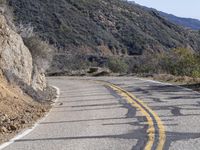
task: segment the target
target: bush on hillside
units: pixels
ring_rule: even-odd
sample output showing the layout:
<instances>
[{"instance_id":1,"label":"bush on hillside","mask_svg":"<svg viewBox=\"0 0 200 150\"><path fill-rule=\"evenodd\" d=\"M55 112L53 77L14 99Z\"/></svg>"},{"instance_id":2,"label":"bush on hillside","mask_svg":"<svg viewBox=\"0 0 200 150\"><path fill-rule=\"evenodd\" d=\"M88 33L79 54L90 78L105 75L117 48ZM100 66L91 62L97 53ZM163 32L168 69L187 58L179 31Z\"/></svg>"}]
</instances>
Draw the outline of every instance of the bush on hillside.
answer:
<instances>
[{"instance_id":1,"label":"bush on hillside","mask_svg":"<svg viewBox=\"0 0 200 150\"><path fill-rule=\"evenodd\" d=\"M140 74L145 73L157 73L159 72L158 65L158 55L156 54L145 54L141 56L136 56L127 58L126 61L128 65L128 69L129 73L136 73Z\"/></svg>"},{"instance_id":2,"label":"bush on hillside","mask_svg":"<svg viewBox=\"0 0 200 150\"><path fill-rule=\"evenodd\" d=\"M31 53L32 54L33 62L39 69L44 71L47 70L52 60L53 56L53 52L55 52L55 47L51 45L46 41L42 41L38 36L34 36L30 37L24 38L23 37L25 45L27 46Z\"/></svg>"},{"instance_id":3,"label":"bush on hillside","mask_svg":"<svg viewBox=\"0 0 200 150\"><path fill-rule=\"evenodd\" d=\"M62 54L58 54L54 56L51 66L47 71L48 74L56 73L69 72L69 73L74 71L78 71L79 69L79 71L87 69L91 66L91 63L87 60L86 56L79 54L69 55L65 54L67 55Z\"/></svg>"},{"instance_id":4,"label":"bush on hillside","mask_svg":"<svg viewBox=\"0 0 200 150\"><path fill-rule=\"evenodd\" d=\"M32 25L30 23L25 25L21 23L18 25L17 26L17 33L20 34L23 39L25 39L30 38L35 36L34 29Z\"/></svg>"},{"instance_id":5,"label":"bush on hillside","mask_svg":"<svg viewBox=\"0 0 200 150\"><path fill-rule=\"evenodd\" d=\"M171 53L166 55L164 55L160 57L159 65L164 72L168 73L175 75L188 76L196 77L200 77L200 56L197 54L192 53L192 51L188 49L184 48L175 48L177 49L173 49Z\"/></svg>"},{"instance_id":6,"label":"bush on hillside","mask_svg":"<svg viewBox=\"0 0 200 150\"><path fill-rule=\"evenodd\" d=\"M108 59L107 66L112 72L117 73L127 73L128 69L128 64L122 59L118 57L109 57Z\"/></svg>"},{"instance_id":7,"label":"bush on hillside","mask_svg":"<svg viewBox=\"0 0 200 150\"><path fill-rule=\"evenodd\" d=\"M190 49L184 48L176 48L174 49L173 49L168 52L157 54L146 54L141 56L129 57L126 61L128 65L128 69L129 73L144 74L148 73L153 74L161 73L170 74L178 76L200 77L200 55L196 53L193 53Z\"/></svg>"}]
</instances>

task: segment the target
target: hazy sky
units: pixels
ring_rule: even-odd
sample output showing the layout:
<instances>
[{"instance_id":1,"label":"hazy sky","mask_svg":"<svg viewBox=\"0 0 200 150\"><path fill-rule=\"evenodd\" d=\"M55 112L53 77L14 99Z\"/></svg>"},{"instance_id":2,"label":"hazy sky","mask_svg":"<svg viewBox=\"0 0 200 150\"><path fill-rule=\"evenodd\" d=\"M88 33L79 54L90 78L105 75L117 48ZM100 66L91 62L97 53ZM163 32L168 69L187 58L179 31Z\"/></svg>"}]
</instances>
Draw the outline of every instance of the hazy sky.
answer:
<instances>
[{"instance_id":1,"label":"hazy sky","mask_svg":"<svg viewBox=\"0 0 200 150\"><path fill-rule=\"evenodd\" d=\"M146 6L158 9L159 10L169 13L182 17L186 17L199 19L200 21L200 0L133 0L137 3Z\"/></svg>"}]
</instances>

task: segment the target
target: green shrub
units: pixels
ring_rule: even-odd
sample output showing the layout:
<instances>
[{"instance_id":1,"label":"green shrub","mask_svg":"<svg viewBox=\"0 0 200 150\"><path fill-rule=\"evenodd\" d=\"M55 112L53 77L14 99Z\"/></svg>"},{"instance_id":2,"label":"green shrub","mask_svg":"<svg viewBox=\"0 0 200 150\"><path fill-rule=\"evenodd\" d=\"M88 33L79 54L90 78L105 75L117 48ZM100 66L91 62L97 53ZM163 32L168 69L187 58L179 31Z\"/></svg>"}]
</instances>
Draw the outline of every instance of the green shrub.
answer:
<instances>
[{"instance_id":1,"label":"green shrub","mask_svg":"<svg viewBox=\"0 0 200 150\"><path fill-rule=\"evenodd\" d=\"M132 57L127 60L129 69L127 70L131 73L135 73L139 74L148 73L152 74L155 73L165 73L180 76L200 77L200 55L191 51L190 49L184 48L175 48L177 49L173 49L168 52L166 52L158 54L145 54L141 56L138 56Z\"/></svg>"},{"instance_id":2,"label":"green shrub","mask_svg":"<svg viewBox=\"0 0 200 150\"><path fill-rule=\"evenodd\" d=\"M200 70L194 70L193 69L192 74L191 76L195 78L200 78Z\"/></svg>"},{"instance_id":3,"label":"green shrub","mask_svg":"<svg viewBox=\"0 0 200 150\"><path fill-rule=\"evenodd\" d=\"M115 73L126 73L128 70L128 66L126 62L122 59L121 59L118 57L110 57L109 59L108 57L107 67L112 71Z\"/></svg>"},{"instance_id":4,"label":"green shrub","mask_svg":"<svg viewBox=\"0 0 200 150\"><path fill-rule=\"evenodd\" d=\"M191 50L184 48L175 48L177 49L173 49L169 54L164 54L166 55L161 56L159 62L160 62L159 66L160 66L162 71L170 74L183 76L200 77L200 62L199 55L191 52Z\"/></svg>"}]
</instances>

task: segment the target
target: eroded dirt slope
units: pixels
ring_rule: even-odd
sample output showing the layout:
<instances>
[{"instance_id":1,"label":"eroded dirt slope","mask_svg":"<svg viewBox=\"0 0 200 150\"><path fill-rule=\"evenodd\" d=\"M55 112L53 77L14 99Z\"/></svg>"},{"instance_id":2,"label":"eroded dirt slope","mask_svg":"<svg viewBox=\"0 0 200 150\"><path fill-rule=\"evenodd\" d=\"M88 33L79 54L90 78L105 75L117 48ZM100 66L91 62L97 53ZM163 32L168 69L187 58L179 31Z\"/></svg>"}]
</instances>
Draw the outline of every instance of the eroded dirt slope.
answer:
<instances>
[{"instance_id":1,"label":"eroded dirt slope","mask_svg":"<svg viewBox=\"0 0 200 150\"><path fill-rule=\"evenodd\" d=\"M7 141L7 140L26 127L31 126L33 122L34 122L41 117L49 110L50 106L47 104L37 102L31 99L30 97L23 93L21 89L17 88L17 86L11 85L1 76L0 77L0 143Z\"/></svg>"}]
</instances>

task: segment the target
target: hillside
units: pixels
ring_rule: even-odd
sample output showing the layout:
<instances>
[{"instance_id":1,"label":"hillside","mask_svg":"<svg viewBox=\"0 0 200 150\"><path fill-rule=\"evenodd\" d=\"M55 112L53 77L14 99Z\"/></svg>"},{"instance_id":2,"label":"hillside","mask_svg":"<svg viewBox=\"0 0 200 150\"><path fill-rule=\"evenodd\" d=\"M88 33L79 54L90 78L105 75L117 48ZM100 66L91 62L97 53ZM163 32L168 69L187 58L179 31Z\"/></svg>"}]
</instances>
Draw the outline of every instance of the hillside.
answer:
<instances>
[{"instance_id":1,"label":"hillside","mask_svg":"<svg viewBox=\"0 0 200 150\"><path fill-rule=\"evenodd\" d=\"M19 24L22 23L25 25L31 23L37 33L44 39L48 40L51 44L55 44L59 48L59 52L56 52L57 55L54 59L53 66L59 70L64 68L68 63L67 59L72 55L79 54L83 55L107 57L113 55L140 55L144 53L156 53L169 50L170 49L178 47L185 47L195 51L200 51L200 42L199 33L187 30L166 20L155 11L148 11L137 5L128 3L129 2L118 0L63 0L58 2L57 0L47 0L43 1L39 0L9 0L9 4L13 8L15 16L15 22ZM99 61L96 57L94 61Z\"/></svg>"},{"instance_id":2,"label":"hillside","mask_svg":"<svg viewBox=\"0 0 200 150\"><path fill-rule=\"evenodd\" d=\"M36 31L40 33L40 35L61 47L70 50L79 47L79 49L86 49L92 52L100 52L103 46L106 50L106 48L113 53L120 54L118 53L139 54L145 49L157 50L166 49L185 44L190 44L195 49L199 50L199 45L193 45L192 39L195 43L195 38L189 35L188 32L177 26L163 19L157 14L154 12L143 11L138 5L132 5L132 6L125 2L117 0L74 0L65 0L58 2L54 0L41 1L37 0L10 0L10 5L14 8L16 16L16 20L19 24L21 22L25 24L30 23L34 26Z\"/></svg>"}]
</instances>

